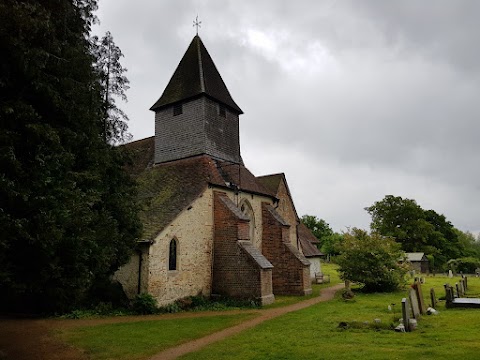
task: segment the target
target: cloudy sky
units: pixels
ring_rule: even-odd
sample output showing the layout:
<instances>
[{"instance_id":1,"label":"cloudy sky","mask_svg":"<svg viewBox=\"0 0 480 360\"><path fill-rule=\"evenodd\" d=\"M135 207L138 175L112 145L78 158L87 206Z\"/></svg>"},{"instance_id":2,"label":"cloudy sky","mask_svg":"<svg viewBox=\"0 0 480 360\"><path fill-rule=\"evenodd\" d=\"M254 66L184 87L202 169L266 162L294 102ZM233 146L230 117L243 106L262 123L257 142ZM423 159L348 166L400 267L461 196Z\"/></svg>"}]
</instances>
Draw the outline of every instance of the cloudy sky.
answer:
<instances>
[{"instance_id":1,"label":"cloudy sky","mask_svg":"<svg viewBox=\"0 0 480 360\"><path fill-rule=\"evenodd\" d=\"M127 69L131 87L127 94L129 101L121 106L130 117L130 130L135 140L154 135L154 114L147 109L159 98L195 33L193 22L198 13L201 26L199 33L232 95L245 114L240 117L242 156L247 167L256 175L285 172L299 215L312 214L324 219L338 232L350 227L369 228L370 217L364 209L388 194L416 200L421 207L442 213L460 230L476 232L480 230L480 49L478 44L480 1L403 0L393 1L365 0L228 1L188 0L177 1L139 0L100 0L98 15L101 22L95 31L100 34L109 30L124 54L123 64Z\"/></svg>"}]
</instances>

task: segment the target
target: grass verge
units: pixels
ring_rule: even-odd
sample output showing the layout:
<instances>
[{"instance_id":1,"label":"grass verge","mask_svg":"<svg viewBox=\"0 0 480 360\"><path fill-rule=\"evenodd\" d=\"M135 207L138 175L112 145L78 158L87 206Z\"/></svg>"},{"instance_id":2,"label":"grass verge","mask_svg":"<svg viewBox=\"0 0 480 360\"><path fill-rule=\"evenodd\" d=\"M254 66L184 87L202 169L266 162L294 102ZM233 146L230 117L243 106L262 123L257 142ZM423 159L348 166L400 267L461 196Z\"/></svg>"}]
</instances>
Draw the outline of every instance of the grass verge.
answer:
<instances>
[{"instance_id":1,"label":"grass verge","mask_svg":"<svg viewBox=\"0 0 480 360\"><path fill-rule=\"evenodd\" d=\"M407 290L384 294L366 294L358 293L353 300L345 301L339 296L331 302L323 303L265 322L254 328L219 343L213 344L202 350L182 357L182 359L225 359L242 360L253 359L257 360L302 359L350 359L354 358L369 359L449 359L459 357L463 359L477 359L480 352L480 343L477 338L480 331L480 309L445 309L445 302L439 302L439 315L423 316L416 331L411 333L397 333L382 327L358 327L345 330L339 327L340 322L373 322L378 318L382 324L389 324L400 317L400 309L401 299L407 295ZM426 303L429 303L429 288L434 287L438 297L443 296L443 284L448 281L455 282L445 277L427 277L423 292ZM480 278L469 278L469 293L476 294L480 292ZM388 305L395 304L394 311L388 311Z\"/></svg>"},{"instance_id":2,"label":"grass verge","mask_svg":"<svg viewBox=\"0 0 480 360\"><path fill-rule=\"evenodd\" d=\"M196 339L237 324L257 316L251 312L237 315L224 315L177 319L153 320L100 325L68 329L59 334L62 340L76 347L83 349L92 360L118 360L127 359L132 360L145 359L167 348L175 346L188 341Z\"/></svg>"}]
</instances>

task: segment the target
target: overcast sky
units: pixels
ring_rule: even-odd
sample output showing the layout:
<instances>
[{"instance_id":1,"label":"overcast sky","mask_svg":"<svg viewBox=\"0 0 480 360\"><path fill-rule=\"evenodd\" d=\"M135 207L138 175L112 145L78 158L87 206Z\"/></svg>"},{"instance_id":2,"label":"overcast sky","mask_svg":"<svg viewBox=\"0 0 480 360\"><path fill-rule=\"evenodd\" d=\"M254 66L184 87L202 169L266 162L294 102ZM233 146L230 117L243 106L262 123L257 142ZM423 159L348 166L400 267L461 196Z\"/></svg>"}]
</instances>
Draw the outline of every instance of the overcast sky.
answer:
<instances>
[{"instance_id":1,"label":"overcast sky","mask_svg":"<svg viewBox=\"0 0 480 360\"><path fill-rule=\"evenodd\" d=\"M480 1L440 1L320 0L301 1L258 0L216 1L100 0L98 15L101 23L95 30L100 34L109 30L124 54L123 61L131 87L127 94L129 102L120 106L130 117L129 128L135 140L154 135L154 113L148 110L160 96L194 35L193 21L198 14L201 25L199 33L234 99L244 112L240 119L241 152L246 166L256 175L285 172L299 215L310 214L324 219L337 231L344 231L348 227L368 228L371 220L364 208L390 194L416 200L421 207L442 213L460 230L478 232L480 227L480 48L478 44L480 32Z\"/></svg>"}]
</instances>

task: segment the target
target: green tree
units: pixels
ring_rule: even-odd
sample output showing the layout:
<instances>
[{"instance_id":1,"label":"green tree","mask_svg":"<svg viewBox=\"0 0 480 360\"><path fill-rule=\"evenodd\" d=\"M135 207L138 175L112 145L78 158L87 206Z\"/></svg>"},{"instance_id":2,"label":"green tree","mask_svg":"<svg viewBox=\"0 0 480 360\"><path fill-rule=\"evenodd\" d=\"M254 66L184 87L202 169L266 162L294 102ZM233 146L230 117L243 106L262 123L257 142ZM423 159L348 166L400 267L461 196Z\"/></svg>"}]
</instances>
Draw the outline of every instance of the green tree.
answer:
<instances>
[{"instance_id":1,"label":"green tree","mask_svg":"<svg viewBox=\"0 0 480 360\"><path fill-rule=\"evenodd\" d=\"M436 268L442 268L449 259L456 258L462 255L464 249L459 241L458 232L445 216L437 213L433 210L424 210L414 200L388 195L382 200L374 203L371 207L364 208L372 215L371 230L393 238L402 245L403 250L410 252L424 252L434 257Z\"/></svg>"},{"instance_id":2,"label":"green tree","mask_svg":"<svg viewBox=\"0 0 480 360\"><path fill-rule=\"evenodd\" d=\"M344 239L341 244L340 249L341 254L336 259L339 266L339 272L342 279L357 282L364 285L364 290L368 292L388 292L399 288L404 285L404 278L407 270L405 266L400 263L400 260L405 258L404 252L400 249L400 245L393 240L376 233L369 234L363 230L355 228L344 234Z\"/></svg>"},{"instance_id":3,"label":"green tree","mask_svg":"<svg viewBox=\"0 0 480 360\"><path fill-rule=\"evenodd\" d=\"M94 61L88 35L97 3L93 0L54 0L38 1L3 0L0 4L0 134L0 256L0 306L14 306L23 311L65 311L81 303L87 291L97 279L106 278L128 259L140 230L136 209L134 184L123 171L124 157L120 150L106 144L103 139L103 90L93 65Z\"/></svg>"},{"instance_id":4,"label":"green tree","mask_svg":"<svg viewBox=\"0 0 480 360\"><path fill-rule=\"evenodd\" d=\"M343 240L344 235L339 233L334 232L333 234L323 238L320 249L323 253L330 256L334 256L339 254L339 246Z\"/></svg>"},{"instance_id":5,"label":"green tree","mask_svg":"<svg viewBox=\"0 0 480 360\"><path fill-rule=\"evenodd\" d=\"M424 211L414 200L388 195L382 200L375 203L371 206L364 209L372 216L371 230L385 236L391 237L401 244L403 249L408 252L415 252L420 251L427 244L428 236L434 231L434 227L426 220Z\"/></svg>"},{"instance_id":6,"label":"green tree","mask_svg":"<svg viewBox=\"0 0 480 360\"><path fill-rule=\"evenodd\" d=\"M97 78L100 84L102 90L103 108L103 116L104 122L103 127L105 141L113 143L120 143L131 138L131 136L127 131L128 127L127 125L128 117L116 104L116 97L127 102L126 92L129 87L129 81L124 73L128 70L122 66L120 61L123 56L121 49L115 44L112 33L108 32L100 39L95 36L91 38L92 50L95 59L94 68L97 73Z\"/></svg>"},{"instance_id":7,"label":"green tree","mask_svg":"<svg viewBox=\"0 0 480 360\"><path fill-rule=\"evenodd\" d=\"M316 216L312 215L302 215L301 222L309 229L310 229L314 236L321 241L324 238L329 236L333 234L333 232L328 223L324 219L320 219Z\"/></svg>"}]
</instances>

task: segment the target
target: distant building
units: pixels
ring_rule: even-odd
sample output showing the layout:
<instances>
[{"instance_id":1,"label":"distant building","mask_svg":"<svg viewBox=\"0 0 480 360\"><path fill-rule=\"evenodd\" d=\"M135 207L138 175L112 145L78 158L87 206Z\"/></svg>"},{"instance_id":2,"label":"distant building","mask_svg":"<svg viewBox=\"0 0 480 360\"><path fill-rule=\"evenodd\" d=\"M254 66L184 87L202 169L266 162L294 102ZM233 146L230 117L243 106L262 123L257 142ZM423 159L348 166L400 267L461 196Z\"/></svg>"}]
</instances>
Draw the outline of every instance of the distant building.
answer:
<instances>
[{"instance_id":1,"label":"distant building","mask_svg":"<svg viewBox=\"0 0 480 360\"><path fill-rule=\"evenodd\" d=\"M232 98L208 52L199 37L195 36L159 100L150 109L155 112L155 136L127 144L134 156L134 162L130 169L139 184L139 196L142 208L143 235L136 254L115 275L130 298L139 293L151 293L162 306L183 297L201 294L208 296L214 294L243 298L254 298L265 304L273 302L276 294L303 295L312 293L310 263L304 255L297 232L298 219L285 176L280 174L256 178L244 165L240 152L239 117L243 112Z\"/></svg>"},{"instance_id":2,"label":"distant building","mask_svg":"<svg viewBox=\"0 0 480 360\"><path fill-rule=\"evenodd\" d=\"M407 261L410 265L412 270L415 270L416 272L423 273L428 273L429 271L428 260L424 252L416 252L414 253L406 253Z\"/></svg>"}]
</instances>

